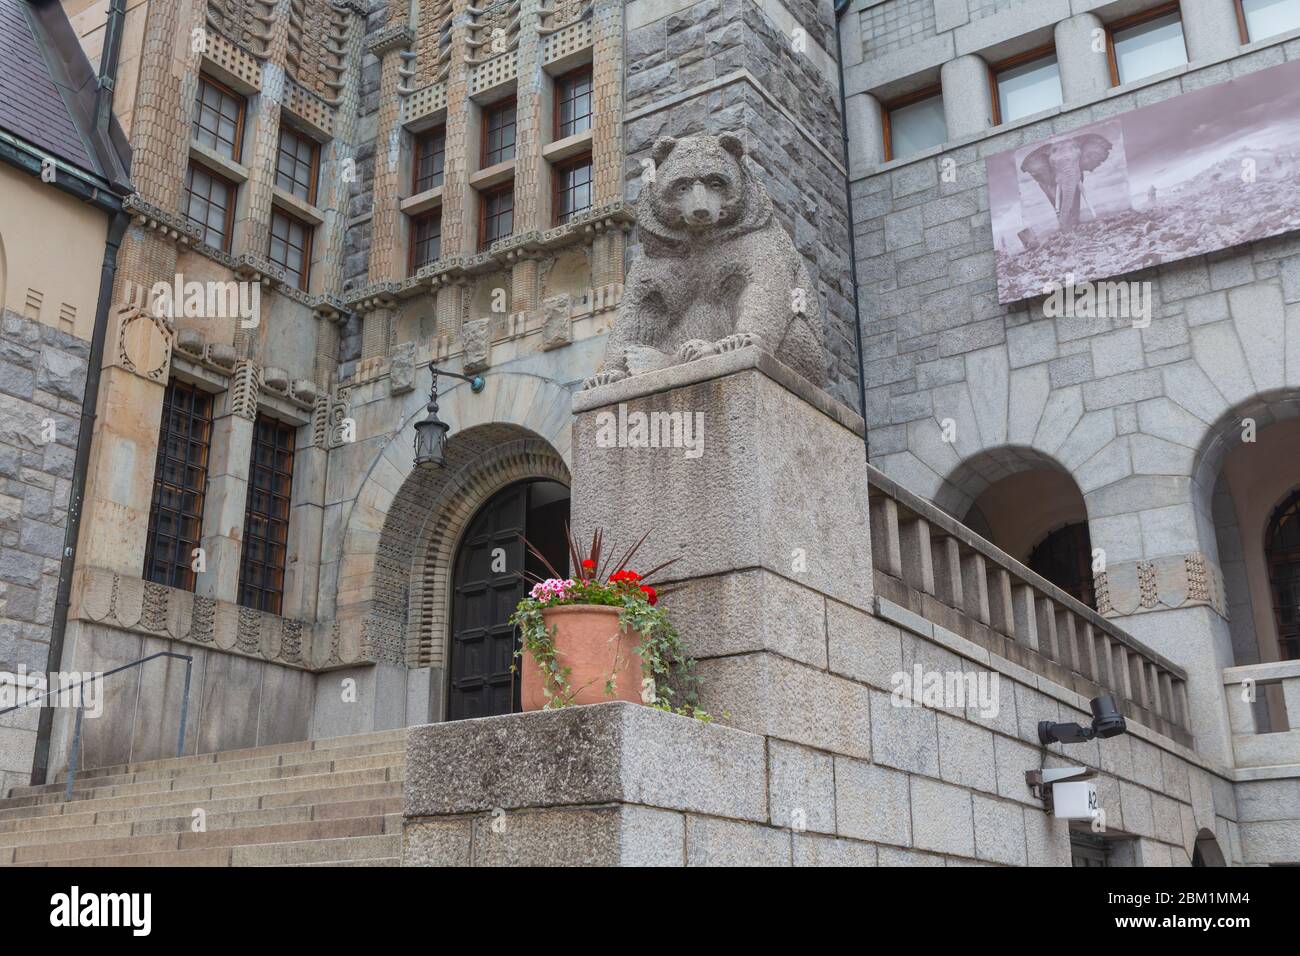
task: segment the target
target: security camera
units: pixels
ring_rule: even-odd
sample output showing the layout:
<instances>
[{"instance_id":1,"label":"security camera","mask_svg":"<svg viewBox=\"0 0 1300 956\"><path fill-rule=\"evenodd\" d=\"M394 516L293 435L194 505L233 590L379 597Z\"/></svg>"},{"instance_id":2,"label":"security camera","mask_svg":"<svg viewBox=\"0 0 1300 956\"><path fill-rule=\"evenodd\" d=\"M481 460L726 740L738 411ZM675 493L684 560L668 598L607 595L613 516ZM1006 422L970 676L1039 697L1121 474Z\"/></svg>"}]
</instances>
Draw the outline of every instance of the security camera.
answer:
<instances>
[{"instance_id":1,"label":"security camera","mask_svg":"<svg viewBox=\"0 0 1300 956\"><path fill-rule=\"evenodd\" d=\"M1038 734L1041 744L1060 743L1066 744L1086 742L1096 737L1107 738L1126 732L1126 722L1119 710L1112 695L1107 694L1090 700L1090 706L1093 716L1091 725L1086 727L1074 722L1060 723L1049 721L1039 721Z\"/></svg>"}]
</instances>

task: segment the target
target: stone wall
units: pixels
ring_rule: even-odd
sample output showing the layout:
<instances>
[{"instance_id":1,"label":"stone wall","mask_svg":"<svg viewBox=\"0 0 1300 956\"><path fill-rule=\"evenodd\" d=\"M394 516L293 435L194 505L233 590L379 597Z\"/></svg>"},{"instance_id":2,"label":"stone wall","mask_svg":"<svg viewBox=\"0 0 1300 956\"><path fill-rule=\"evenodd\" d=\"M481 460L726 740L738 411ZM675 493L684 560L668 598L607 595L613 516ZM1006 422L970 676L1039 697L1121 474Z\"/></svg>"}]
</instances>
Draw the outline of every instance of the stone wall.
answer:
<instances>
[{"instance_id":1,"label":"stone wall","mask_svg":"<svg viewBox=\"0 0 1300 956\"><path fill-rule=\"evenodd\" d=\"M868 388L866 413L872 462L909 490L931 499L960 520L983 490L1007 475L1034 467L1066 472L1083 496L1093 548L1103 552L1106 570L1097 577L1099 610L1150 646L1187 668L1198 753L1221 766L1232 766L1222 687L1222 669L1235 662L1228 607L1245 621L1250 616L1230 498L1213 496L1228 452L1241 446L1245 419L1262 429L1300 410L1300 239L1294 233L1112 278L1147 284L1152 300L1151 322L1092 315L1047 316L1041 297L1005 305L998 302L985 161L989 156L1300 57L1300 36L1294 33L1241 46L1228 0L1186 0L1181 6L1190 64L1113 89L1103 54L1094 54L1085 37L1121 11L1118 4L1073 16L1067 3L1020 5L935 0L940 29L887 55L847 64L856 250ZM992 128L986 64L1052 40L1061 67L1064 106ZM950 141L914 157L882 162L880 105L899 91L941 79ZM1300 462L1291 449L1287 469L1300 484ZM865 18L878 8L860 1L852 7ZM1238 646L1252 637L1238 626Z\"/></svg>"},{"instance_id":2,"label":"stone wall","mask_svg":"<svg viewBox=\"0 0 1300 956\"><path fill-rule=\"evenodd\" d=\"M0 672L12 672L20 666L30 671L46 671L49 645L89 349L87 341L6 310L0 330ZM38 710L30 710L0 718L0 792L30 780Z\"/></svg>"},{"instance_id":3,"label":"stone wall","mask_svg":"<svg viewBox=\"0 0 1300 956\"><path fill-rule=\"evenodd\" d=\"M755 0L709 0L687 5L640 0L627 6L626 173L629 200L639 193L642 164L658 136L730 131L740 135L772 198L779 218L806 260L824 305L833 395L857 408L857 366L853 332L854 310L849 271L849 237L845 201L842 139L830 2L819 0L788 5L768 4L787 24L779 26ZM794 24L807 31L806 49L795 52Z\"/></svg>"}]
</instances>

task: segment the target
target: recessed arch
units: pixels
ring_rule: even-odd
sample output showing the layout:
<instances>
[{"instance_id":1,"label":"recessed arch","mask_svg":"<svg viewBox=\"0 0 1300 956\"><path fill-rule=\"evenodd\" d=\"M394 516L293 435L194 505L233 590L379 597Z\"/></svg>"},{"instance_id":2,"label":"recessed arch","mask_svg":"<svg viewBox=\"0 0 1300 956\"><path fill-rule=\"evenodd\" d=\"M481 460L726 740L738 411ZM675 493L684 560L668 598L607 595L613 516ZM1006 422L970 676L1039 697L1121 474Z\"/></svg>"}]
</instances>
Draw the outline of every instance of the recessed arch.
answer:
<instances>
[{"instance_id":1,"label":"recessed arch","mask_svg":"<svg viewBox=\"0 0 1300 956\"><path fill-rule=\"evenodd\" d=\"M1193 846L1192 863L1193 867L1224 867L1229 866L1214 834L1208 829L1202 828L1198 833Z\"/></svg>"}]
</instances>

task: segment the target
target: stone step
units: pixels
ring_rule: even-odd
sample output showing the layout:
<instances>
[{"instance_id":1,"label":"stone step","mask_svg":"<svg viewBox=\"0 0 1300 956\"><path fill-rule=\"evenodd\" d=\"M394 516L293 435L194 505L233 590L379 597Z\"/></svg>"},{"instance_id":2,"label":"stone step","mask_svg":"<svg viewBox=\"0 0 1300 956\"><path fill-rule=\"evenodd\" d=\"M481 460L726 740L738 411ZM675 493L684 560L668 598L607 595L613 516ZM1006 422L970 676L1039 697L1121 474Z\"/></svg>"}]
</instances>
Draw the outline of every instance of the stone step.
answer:
<instances>
[{"instance_id":1,"label":"stone step","mask_svg":"<svg viewBox=\"0 0 1300 956\"><path fill-rule=\"evenodd\" d=\"M404 748L401 741L383 741L344 747L306 751L220 762L209 761L135 770L132 765L80 771L74 783L74 792L84 789L161 780L186 778L204 774L246 771L264 768L297 766L355 758L390 757L399 763L404 757ZM13 798L49 793L65 793L67 776L60 774L60 782L11 788L9 796Z\"/></svg>"},{"instance_id":2,"label":"stone step","mask_svg":"<svg viewBox=\"0 0 1300 956\"><path fill-rule=\"evenodd\" d=\"M219 782L173 790L149 790L123 794L119 793L101 794L94 791L73 795L73 801L64 802L59 795L43 795L14 798L0 803L0 819L33 815L19 812L34 807L73 807L73 812L82 812L117 809L156 803L160 794L166 794L169 802L191 801L197 806L209 801L230 797L266 795L333 786L369 784L400 780L404 771L401 765L377 768L274 778L266 778L230 783Z\"/></svg>"},{"instance_id":3,"label":"stone step","mask_svg":"<svg viewBox=\"0 0 1300 956\"><path fill-rule=\"evenodd\" d=\"M145 802L138 806L121 809L84 812L82 802L21 808L25 811L45 811L0 822L0 832L152 819L162 816L185 816L188 820L196 804L191 800L175 800L172 793L162 793L157 802ZM217 801L207 800L202 805L209 815L257 809L318 803L333 804L366 799L401 798L402 789L400 781L355 786L333 787L260 796L232 797Z\"/></svg>"},{"instance_id":4,"label":"stone step","mask_svg":"<svg viewBox=\"0 0 1300 956\"><path fill-rule=\"evenodd\" d=\"M384 835L385 821L381 815L316 821L283 823L195 833L187 831L153 835L119 836L82 839L61 843L46 843L0 849L0 863L67 860L111 855L156 853L164 851L288 844L354 837Z\"/></svg>"},{"instance_id":5,"label":"stone step","mask_svg":"<svg viewBox=\"0 0 1300 956\"><path fill-rule=\"evenodd\" d=\"M0 866L400 866L405 729L324 740L308 741L86 769L77 776L70 800L65 799L65 781L14 788L8 799L0 799ZM203 809L204 831L194 832L194 810Z\"/></svg>"},{"instance_id":6,"label":"stone step","mask_svg":"<svg viewBox=\"0 0 1300 956\"><path fill-rule=\"evenodd\" d=\"M218 765L204 765L181 769L171 772L156 770L145 775L127 774L108 777L78 778L74 783L73 800L83 799L85 794L96 796L113 796L179 789L213 783L232 783L304 775L397 766L404 761L404 751L386 751L377 753L328 759L227 769ZM66 799L66 785L51 784L38 787L14 788L9 800L15 802L35 797L48 798L42 802L57 802ZM317 757L325 757L327 752L313 752Z\"/></svg>"},{"instance_id":7,"label":"stone step","mask_svg":"<svg viewBox=\"0 0 1300 956\"><path fill-rule=\"evenodd\" d=\"M406 727L347 736L264 745L257 747L162 758L94 768L98 773L114 773L137 772L169 767L179 767L205 763L219 763L305 753L313 751L327 751L373 744L398 743L397 750L405 747ZM53 782L66 781L66 772L61 772L53 778ZM78 777L88 771L79 771Z\"/></svg>"},{"instance_id":8,"label":"stone step","mask_svg":"<svg viewBox=\"0 0 1300 956\"><path fill-rule=\"evenodd\" d=\"M400 828L401 795L387 797L322 803L307 803L278 807L245 809L226 812L208 812L204 818L206 830L210 832L258 826L363 817L385 817L385 826L392 826L389 815L395 815ZM168 809L170 814L113 823L96 822L91 814L71 825L31 828L0 834L0 848L31 845L75 842L89 837L106 838L191 832L194 821L190 808Z\"/></svg>"}]
</instances>

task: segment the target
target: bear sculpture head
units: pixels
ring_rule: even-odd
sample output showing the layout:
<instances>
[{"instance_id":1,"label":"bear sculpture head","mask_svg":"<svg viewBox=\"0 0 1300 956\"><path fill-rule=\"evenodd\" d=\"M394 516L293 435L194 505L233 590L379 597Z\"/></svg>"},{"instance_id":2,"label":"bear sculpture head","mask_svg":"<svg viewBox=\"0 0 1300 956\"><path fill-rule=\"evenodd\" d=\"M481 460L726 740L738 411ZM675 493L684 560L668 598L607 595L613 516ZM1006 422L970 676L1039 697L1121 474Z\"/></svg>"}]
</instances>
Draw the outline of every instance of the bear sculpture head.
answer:
<instances>
[{"instance_id":1,"label":"bear sculpture head","mask_svg":"<svg viewBox=\"0 0 1300 956\"><path fill-rule=\"evenodd\" d=\"M744 146L735 135L725 134L720 136L698 135L677 140L671 137L660 138L653 146L654 176L645 183L638 201L638 225L641 232L670 245L686 245L704 241L715 242L735 237L762 228L772 218L772 204L766 192L753 177L744 158Z\"/></svg>"}]
</instances>

